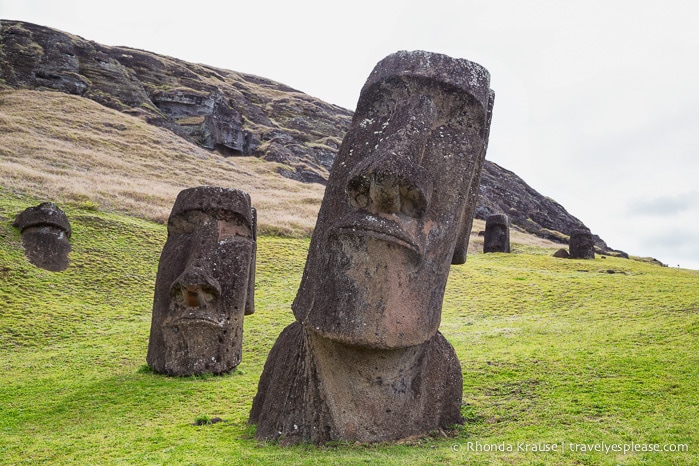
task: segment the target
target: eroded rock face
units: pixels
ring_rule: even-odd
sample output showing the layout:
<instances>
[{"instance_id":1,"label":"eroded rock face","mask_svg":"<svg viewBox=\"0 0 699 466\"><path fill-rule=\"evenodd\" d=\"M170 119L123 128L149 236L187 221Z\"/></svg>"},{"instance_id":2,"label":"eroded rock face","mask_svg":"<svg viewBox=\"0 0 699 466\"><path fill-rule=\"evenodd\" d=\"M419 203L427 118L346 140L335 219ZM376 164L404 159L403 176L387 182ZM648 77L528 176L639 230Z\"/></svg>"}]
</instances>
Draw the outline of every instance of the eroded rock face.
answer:
<instances>
[{"instance_id":1,"label":"eroded rock face","mask_svg":"<svg viewBox=\"0 0 699 466\"><path fill-rule=\"evenodd\" d=\"M378 63L362 89L356 113L332 169L312 240L300 288L292 307L297 321L283 332L269 355L249 420L258 424L257 437L290 443L340 440L370 442L402 438L460 422L461 369L452 347L438 331L443 296L450 264L463 262L458 246L467 242L473 217L479 172L485 156L494 95L489 88L489 73L476 63L425 52L397 52Z\"/></svg>"},{"instance_id":2,"label":"eroded rock face","mask_svg":"<svg viewBox=\"0 0 699 466\"><path fill-rule=\"evenodd\" d=\"M510 226L508 216L504 214L489 215L486 222L483 253L501 252L510 253Z\"/></svg>"},{"instance_id":3,"label":"eroded rock face","mask_svg":"<svg viewBox=\"0 0 699 466\"><path fill-rule=\"evenodd\" d=\"M244 315L254 313L254 288L256 245L256 215L248 194L242 191L215 187L196 187L179 192L168 221L168 238L161 254L156 281L150 338L146 361L155 372L176 376L185 376L206 373L218 374L229 372L241 362Z\"/></svg>"},{"instance_id":4,"label":"eroded rock face","mask_svg":"<svg viewBox=\"0 0 699 466\"><path fill-rule=\"evenodd\" d=\"M571 232L569 246L570 258L577 259L594 259L595 255L595 243L592 235L589 229L576 229Z\"/></svg>"},{"instance_id":5,"label":"eroded rock face","mask_svg":"<svg viewBox=\"0 0 699 466\"><path fill-rule=\"evenodd\" d=\"M28 208L16 216L13 226L19 228L26 257L32 264L43 269L56 272L65 270L70 264L69 254L72 248L69 240L72 233L71 226L65 213L53 203L47 202L35 207Z\"/></svg>"},{"instance_id":6,"label":"eroded rock face","mask_svg":"<svg viewBox=\"0 0 699 466\"><path fill-rule=\"evenodd\" d=\"M257 76L185 62L174 58L125 47L110 47L53 29L25 22L2 20L0 24L0 88L51 89L88 98L108 107L142 118L152 124L166 128L191 142L226 156L254 156L283 164L279 171L282 175L299 181L324 183L338 146L350 120L350 111L325 103L282 84Z\"/></svg>"}]
</instances>

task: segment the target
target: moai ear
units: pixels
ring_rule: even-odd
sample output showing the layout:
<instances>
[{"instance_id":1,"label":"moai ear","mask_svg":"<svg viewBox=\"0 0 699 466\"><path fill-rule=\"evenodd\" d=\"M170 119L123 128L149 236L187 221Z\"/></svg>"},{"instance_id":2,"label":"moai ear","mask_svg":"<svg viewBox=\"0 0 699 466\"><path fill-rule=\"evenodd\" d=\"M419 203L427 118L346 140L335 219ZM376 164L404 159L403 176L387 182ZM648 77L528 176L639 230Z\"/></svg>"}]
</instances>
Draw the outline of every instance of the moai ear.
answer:
<instances>
[{"instance_id":1,"label":"moai ear","mask_svg":"<svg viewBox=\"0 0 699 466\"><path fill-rule=\"evenodd\" d=\"M248 288L246 298L245 310L244 314L249 315L255 313L254 300L256 265L256 252L257 246L256 242L257 236L257 215L255 207L251 207L251 229L253 244L248 276Z\"/></svg>"},{"instance_id":2,"label":"moai ear","mask_svg":"<svg viewBox=\"0 0 699 466\"><path fill-rule=\"evenodd\" d=\"M466 210L461 222L451 263L453 265L465 264L468 248L469 238L472 225L473 216L468 214L469 206L467 205L465 210Z\"/></svg>"},{"instance_id":3,"label":"moai ear","mask_svg":"<svg viewBox=\"0 0 699 466\"><path fill-rule=\"evenodd\" d=\"M463 214L460 221L461 223L457 235L457 239L451 263L453 265L465 264L468 249L469 239L478 198L480 183L481 171L485 156L485 151L484 149L477 161L476 173L470 181L469 190Z\"/></svg>"},{"instance_id":4,"label":"moai ear","mask_svg":"<svg viewBox=\"0 0 699 466\"><path fill-rule=\"evenodd\" d=\"M474 170L475 175L470 182L468 197L462 218L461 223L451 264L456 265L464 264L466 260L469 240L479 192L481 175L487 149L495 95L491 88L488 93L486 120L484 127L484 146L481 154L477 161L477 164Z\"/></svg>"}]
</instances>

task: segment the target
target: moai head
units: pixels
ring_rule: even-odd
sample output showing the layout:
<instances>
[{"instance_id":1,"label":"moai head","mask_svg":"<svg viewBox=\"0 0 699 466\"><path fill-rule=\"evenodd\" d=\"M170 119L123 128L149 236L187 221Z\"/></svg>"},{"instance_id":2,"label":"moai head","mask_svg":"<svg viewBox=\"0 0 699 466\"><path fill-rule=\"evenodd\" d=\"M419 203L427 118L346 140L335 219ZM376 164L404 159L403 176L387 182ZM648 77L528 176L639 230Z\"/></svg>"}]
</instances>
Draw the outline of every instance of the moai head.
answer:
<instances>
[{"instance_id":1,"label":"moai head","mask_svg":"<svg viewBox=\"0 0 699 466\"><path fill-rule=\"evenodd\" d=\"M293 308L296 318L307 328L323 337L352 345L376 348L400 348L423 343L436 333L440 322L442 301L450 265L456 256L456 243L468 237L475 203L473 183L477 181L487 144L493 99L487 70L470 61L419 51L394 53L378 63L362 89L356 112L332 168L312 239L304 274Z\"/></svg>"},{"instance_id":2,"label":"moai head","mask_svg":"<svg viewBox=\"0 0 699 466\"><path fill-rule=\"evenodd\" d=\"M147 359L148 364L155 372L181 376L199 374L207 372L217 374L230 371L240 363L242 351L243 317L254 312L253 299L256 247L256 216L248 194L242 191L215 187L196 187L179 192L168 220L168 237L161 255L156 281L150 338Z\"/></svg>"},{"instance_id":3,"label":"moai head","mask_svg":"<svg viewBox=\"0 0 699 466\"><path fill-rule=\"evenodd\" d=\"M509 217L505 214L494 214L487 217L486 222L483 253L496 252L501 252L510 253Z\"/></svg>"},{"instance_id":4,"label":"moai head","mask_svg":"<svg viewBox=\"0 0 699 466\"><path fill-rule=\"evenodd\" d=\"M576 229L571 232L569 246L570 258L585 259L594 259L594 240L589 229L583 228Z\"/></svg>"},{"instance_id":5,"label":"moai head","mask_svg":"<svg viewBox=\"0 0 699 466\"><path fill-rule=\"evenodd\" d=\"M70 261L68 256L71 251L71 245L69 241L71 234L71 226L65 213L53 203L46 202L34 207L28 208L16 216L13 226L19 227L26 258L36 266L51 271L64 271L68 266Z\"/></svg>"}]
</instances>

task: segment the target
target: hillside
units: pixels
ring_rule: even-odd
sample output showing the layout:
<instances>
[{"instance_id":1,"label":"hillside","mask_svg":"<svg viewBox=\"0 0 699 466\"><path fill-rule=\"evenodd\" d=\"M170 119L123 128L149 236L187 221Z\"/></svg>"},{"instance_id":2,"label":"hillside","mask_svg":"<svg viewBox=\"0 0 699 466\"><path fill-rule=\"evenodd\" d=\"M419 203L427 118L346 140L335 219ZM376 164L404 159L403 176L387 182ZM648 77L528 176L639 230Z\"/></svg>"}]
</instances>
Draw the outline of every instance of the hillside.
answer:
<instances>
[{"instance_id":1,"label":"hillside","mask_svg":"<svg viewBox=\"0 0 699 466\"><path fill-rule=\"evenodd\" d=\"M146 123L138 118L106 108L88 99L60 93L22 90L18 91L0 91L0 186L19 194L28 194L44 201L51 200L59 204L87 205L100 210L122 212L163 223L167 218L177 193L188 186L211 185L243 189L250 194L258 211L260 232L264 234L281 234L289 236L308 236L312 230L323 193L323 186L315 183L303 183L280 176L276 171L280 165L251 157L227 158L199 147L166 130Z\"/></svg>"},{"instance_id":2,"label":"hillside","mask_svg":"<svg viewBox=\"0 0 699 466\"><path fill-rule=\"evenodd\" d=\"M90 100L159 128L163 128L205 151L186 150L218 161L214 154L225 157L235 166L247 166L251 157L271 163L264 171L307 184L323 185L352 115L351 111L329 104L266 78L192 63L131 48L105 46L70 34L34 24L3 20L0 24L0 89L52 90ZM585 225L555 201L538 193L515 174L486 160L478 201L477 217L483 219L492 212L507 212L515 226L526 232L564 244L571 230ZM167 132L158 132L150 141L155 145L174 141ZM600 251L615 254L600 237L596 240ZM80 131L63 118L67 132ZM7 106L3 111L6 117L15 117ZM228 182L231 177L223 176L219 184ZM307 188L315 194L323 188ZM26 122L28 131L34 120Z\"/></svg>"},{"instance_id":3,"label":"hillside","mask_svg":"<svg viewBox=\"0 0 699 466\"><path fill-rule=\"evenodd\" d=\"M421 438L376 445L331 444L320 448L304 445L285 448L253 439L255 429L246 422L266 356L279 333L293 318L290 308L303 271L309 240L261 236L258 243L255 313L245 318L242 364L231 375L176 378L154 375L145 364L156 269L166 232L166 226L129 216L95 210L88 205L64 206L73 226L71 266L60 274L33 267L24 257L18 231L10 225L15 214L40 200L0 188L0 454L3 464L348 464L601 465L696 465L699 434L695 426L699 411L699 395L696 389L699 361L699 272L660 267L622 259L566 260L550 257L552 248L513 240L514 254L472 254L465 265L452 267L446 291L440 330L453 345L461 362L464 382L463 426ZM655 446L669 451L583 451L581 445ZM565 451L532 451L532 445L565 445ZM216 417L225 422L198 426L193 424ZM475 233L471 239L477 250L483 246ZM529 452L517 448L529 444Z\"/></svg>"}]
</instances>

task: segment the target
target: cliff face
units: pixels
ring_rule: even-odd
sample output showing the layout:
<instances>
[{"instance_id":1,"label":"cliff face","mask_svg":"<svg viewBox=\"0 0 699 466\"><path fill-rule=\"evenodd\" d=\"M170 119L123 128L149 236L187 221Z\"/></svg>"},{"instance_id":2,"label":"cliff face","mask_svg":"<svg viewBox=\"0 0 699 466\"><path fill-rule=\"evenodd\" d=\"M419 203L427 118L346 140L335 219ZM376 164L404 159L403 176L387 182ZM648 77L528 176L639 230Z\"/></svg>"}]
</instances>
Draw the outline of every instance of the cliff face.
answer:
<instances>
[{"instance_id":1,"label":"cliff face","mask_svg":"<svg viewBox=\"0 0 699 466\"><path fill-rule=\"evenodd\" d=\"M152 124L169 129L181 137L225 156L253 156L279 164L278 172L285 177L305 182L324 183L352 116L351 111L322 101L266 78L192 63L131 48L106 46L46 27L16 21L0 20L0 88L55 90L88 98L110 108L139 117ZM489 214L502 212L509 215L514 225L534 234L564 243L571 231L585 225L554 201L539 194L513 173L487 161L483 170L476 216L484 220ZM599 238L597 244L604 251L609 249Z\"/></svg>"},{"instance_id":2,"label":"cliff face","mask_svg":"<svg viewBox=\"0 0 699 466\"><path fill-rule=\"evenodd\" d=\"M52 29L27 23L2 20L0 27L0 83L12 88L50 89L88 98L108 107L140 117L152 124L169 129L180 136L205 148L231 156L240 155L258 157L284 165L279 171L284 176L301 181L323 183L351 118L351 112L340 107L328 104L284 85L261 77L191 63L139 50L121 47L109 47Z\"/></svg>"}]
</instances>

